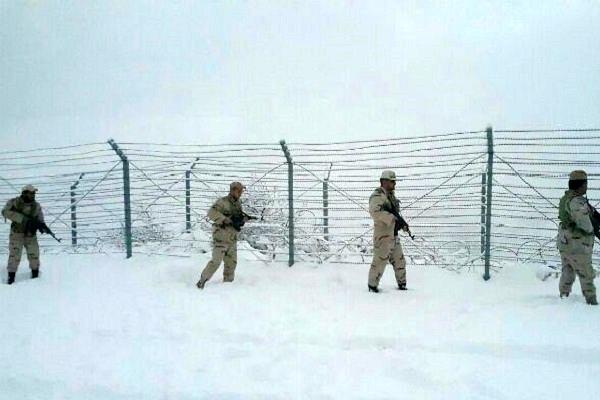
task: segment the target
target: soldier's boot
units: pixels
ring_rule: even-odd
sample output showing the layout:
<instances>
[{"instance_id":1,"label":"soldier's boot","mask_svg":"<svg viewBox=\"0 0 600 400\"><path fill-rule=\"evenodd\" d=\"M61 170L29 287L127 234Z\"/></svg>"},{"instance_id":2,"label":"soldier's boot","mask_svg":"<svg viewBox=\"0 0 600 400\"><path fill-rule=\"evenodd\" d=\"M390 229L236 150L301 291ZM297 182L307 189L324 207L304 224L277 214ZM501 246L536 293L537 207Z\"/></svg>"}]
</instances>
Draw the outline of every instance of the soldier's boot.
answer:
<instances>
[{"instance_id":1,"label":"soldier's boot","mask_svg":"<svg viewBox=\"0 0 600 400\"><path fill-rule=\"evenodd\" d=\"M586 297L586 303L589 305L598 305L597 299L595 295L590 296Z\"/></svg>"},{"instance_id":2,"label":"soldier's boot","mask_svg":"<svg viewBox=\"0 0 600 400\"><path fill-rule=\"evenodd\" d=\"M368 285L369 292L379 293L379 290L377 286L374 286Z\"/></svg>"},{"instance_id":3,"label":"soldier's boot","mask_svg":"<svg viewBox=\"0 0 600 400\"><path fill-rule=\"evenodd\" d=\"M234 281L235 275L229 271L227 271L223 276L223 282L226 283L230 283Z\"/></svg>"},{"instance_id":4,"label":"soldier's boot","mask_svg":"<svg viewBox=\"0 0 600 400\"><path fill-rule=\"evenodd\" d=\"M34 279L39 277L39 270L32 270L31 273L31 278Z\"/></svg>"},{"instance_id":5,"label":"soldier's boot","mask_svg":"<svg viewBox=\"0 0 600 400\"><path fill-rule=\"evenodd\" d=\"M567 292L560 292L560 297L561 299L567 297L569 297L569 294L571 293Z\"/></svg>"},{"instance_id":6,"label":"soldier's boot","mask_svg":"<svg viewBox=\"0 0 600 400\"><path fill-rule=\"evenodd\" d=\"M399 283L398 286L398 290L404 291L408 290L407 289L406 283Z\"/></svg>"},{"instance_id":7,"label":"soldier's boot","mask_svg":"<svg viewBox=\"0 0 600 400\"><path fill-rule=\"evenodd\" d=\"M206 281L203 281L201 278L197 283L197 285L196 283L197 288L202 289L204 289Z\"/></svg>"},{"instance_id":8,"label":"soldier's boot","mask_svg":"<svg viewBox=\"0 0 600 400\"><path fill-rule=\"evenodd\" d=\"M9 284L9 285L13 284L15 280L16 272L8 272L8 277L7 284Z\"/></svg>"}]
</instances>

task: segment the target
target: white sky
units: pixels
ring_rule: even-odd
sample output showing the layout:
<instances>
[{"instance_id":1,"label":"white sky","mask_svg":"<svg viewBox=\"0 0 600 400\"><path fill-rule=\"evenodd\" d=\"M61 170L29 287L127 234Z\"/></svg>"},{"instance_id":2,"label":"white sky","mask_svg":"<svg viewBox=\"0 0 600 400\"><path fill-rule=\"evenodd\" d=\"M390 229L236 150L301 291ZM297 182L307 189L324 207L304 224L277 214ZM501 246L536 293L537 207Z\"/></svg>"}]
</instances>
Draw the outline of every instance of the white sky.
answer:
<instances>
[{"instance_id":1,"label":"white sky","mask_svg":"<svg viewBox=\"0 0 600 400\"><path fill-rule=\"evenodd\" d=\"M101 141L113 136L118 141L149 141L186 143L251 141L302 140L319 141L387 137L485 128L489 122L497 128L600 127L600 1L495 1L261 1L27 1L0 0L0 134L2 147L21 148Z\"/></svg>"}]
</instances>

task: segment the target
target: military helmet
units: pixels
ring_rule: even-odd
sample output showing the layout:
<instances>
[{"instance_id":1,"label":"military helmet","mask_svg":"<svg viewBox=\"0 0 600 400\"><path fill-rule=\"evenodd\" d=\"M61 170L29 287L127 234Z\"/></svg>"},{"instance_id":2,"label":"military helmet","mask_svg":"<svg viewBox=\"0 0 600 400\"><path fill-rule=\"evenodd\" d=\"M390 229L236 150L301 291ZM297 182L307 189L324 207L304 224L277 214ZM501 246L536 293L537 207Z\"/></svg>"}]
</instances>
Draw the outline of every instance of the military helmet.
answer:
<instances>
[{"instance_id":1,"label":"military helmet","mask_svg":"<svg viewBox=\"0 0 600 400\"><path fill-rule=\"evenodd\" d=\"M26 185L22 188L22 192L29 192L34 193L38 191L38 189L37 188L30 184L27 185Z\"/></svg>"},{"instance_id":2,"label":"military helmet","mask_svg":"<svg viewBox=\"0 0 600 400\"><path fill-rule=\"evenodd\" d=\"M236 188L241 188L242 190L246 188L245 187L242 183L235 181L230 184L230 190L232 190Z\"/></svg>"},{"instance_id":3,"label":"military helmet","mask_svg":"<svg viewBox=\"0 0 600 400\"><path fill-rule=\"evenodd\" d=\"M569 176L569 180L587 180L587 174L585 171L581 170L575 170L571 172Z\"/></svg>"},{"instance_id":4,"label":"military helmet","mask_svg":"<svg viewBox=\"0 0 600 400\"><path fill-rule=\"evenodd\" d=\"M394 171L390 170L386 170L382 172L380 179L390 180L391 181L396 181L396 176Z\"/></svg>"}]
</instances>

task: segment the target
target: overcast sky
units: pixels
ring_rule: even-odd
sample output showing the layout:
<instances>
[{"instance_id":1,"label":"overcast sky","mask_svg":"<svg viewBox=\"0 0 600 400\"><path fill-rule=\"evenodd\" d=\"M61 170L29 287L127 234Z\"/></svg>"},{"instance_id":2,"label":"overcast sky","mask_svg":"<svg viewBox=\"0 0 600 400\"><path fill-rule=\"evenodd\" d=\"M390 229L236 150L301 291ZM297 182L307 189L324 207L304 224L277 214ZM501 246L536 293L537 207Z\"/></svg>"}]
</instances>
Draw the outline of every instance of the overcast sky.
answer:
<instances>
[{"instance_id":1,"label":"overcast sky","mask_svg":"<svg viewBox=\"0 0 600 400\"><path fill-rule=\"evenodd\" d=\"M112 136L119 141L149 141L186 143L251 141L300 140L319 141L403 136L485 128L488 123L498 128L600 127L600 1L451 1L188 1L28 1L0 0L0 132L3 147L29 148L35 146L103 141Z\"/></svg>"}]
</instances>

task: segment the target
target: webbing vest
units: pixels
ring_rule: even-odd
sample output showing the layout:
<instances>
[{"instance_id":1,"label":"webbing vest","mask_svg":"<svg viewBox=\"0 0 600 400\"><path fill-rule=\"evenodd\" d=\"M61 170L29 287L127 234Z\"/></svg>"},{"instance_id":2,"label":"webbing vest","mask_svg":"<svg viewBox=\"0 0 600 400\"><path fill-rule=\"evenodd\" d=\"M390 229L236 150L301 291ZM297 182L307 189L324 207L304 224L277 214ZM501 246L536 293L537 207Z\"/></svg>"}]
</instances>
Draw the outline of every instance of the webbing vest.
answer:
<instances>
[{"instance_id":1,"label":"webbing vest","mask_svg":"<svg viewBox=\"0 0 600 400\"><path fill-rule=\"evenodd\" d=\"M25 203L20 197L16 197L13 201L10 211L15 211L24 215L30 218L35 218L39 215L40 205L35 201L29 204ZM23 233L25 229L24 225L13 221L11 224L11 232ZM27 211L25 210L30 209Z\"/></svg>"},{"instance_id":2,"label":"webbing vest","mask_svg":"<svg viewBox=\"0 0 600 400\"><path fill-rule=\"evenodd\" d=\"M229 203L231 208L227 211L231 212L231 215L227 215L225 216L230 217L241 216L242 214L241 202L239 200L235 200L230 196L229 195L225 197Z\"/></svg>"},{"instance_id":3,"label":"webbing vest","mask_svg":"<svg viewBox=\"0 0 600 400\"><path fill-rule=\"evenodd\" d=\"M589 235L589 233L585 232L578 228L575 222L571 217L570 212L568 207L570 203L574 198L580 196L576 192L572 190L568 190L561 199L559 205L559 219L561 223L561 227L564 229L569 229L578 231L586 235Z\"/></svg>"}]
</instances>

